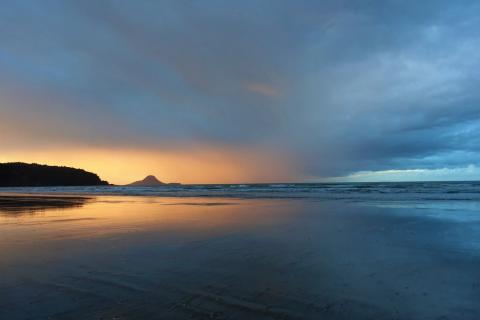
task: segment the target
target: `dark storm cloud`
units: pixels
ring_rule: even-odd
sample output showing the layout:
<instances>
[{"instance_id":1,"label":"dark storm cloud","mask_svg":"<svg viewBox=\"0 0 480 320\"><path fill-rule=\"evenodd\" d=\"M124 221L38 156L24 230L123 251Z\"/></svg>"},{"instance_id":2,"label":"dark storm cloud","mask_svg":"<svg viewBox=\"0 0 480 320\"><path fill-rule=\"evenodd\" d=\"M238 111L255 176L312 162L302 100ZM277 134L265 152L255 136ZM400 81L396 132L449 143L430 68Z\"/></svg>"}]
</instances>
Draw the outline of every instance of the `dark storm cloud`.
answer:
<instances>
[{"instance_id":1,"label":"dark storm cloud","mask_svg":"<svg viewBox=\"0 0 480 320\"><path fill-rule=\"evenodd\" d=\"M263 147L295 155L301 171L310 176L341 175L360 170L456 167L478 162L480 136L479 79L480 62L478 56L480 28L479 5L472 1L163 1L5 1L0 6L0 105L3 119L31 118L42 125L34 131L36 139L52 140L58 130L64 132L56 138L65 141L155 147L165 144L187 145L198 142Z\"/></svg>"}]
</instances>

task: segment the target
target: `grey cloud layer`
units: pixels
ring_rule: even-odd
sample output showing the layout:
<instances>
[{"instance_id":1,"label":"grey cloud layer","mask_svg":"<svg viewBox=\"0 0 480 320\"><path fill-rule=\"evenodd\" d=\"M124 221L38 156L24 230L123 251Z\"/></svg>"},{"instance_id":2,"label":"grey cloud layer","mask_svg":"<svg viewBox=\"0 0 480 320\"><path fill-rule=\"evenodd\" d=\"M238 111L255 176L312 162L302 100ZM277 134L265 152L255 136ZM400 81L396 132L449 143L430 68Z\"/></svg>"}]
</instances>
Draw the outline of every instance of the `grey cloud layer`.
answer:
<instances>
[{"instance_id":1,"label":"grey cloud layer","mask_svg":"<svg viewBox=\"0 0 480 320\"><path fill-rule=\"evenodd\" d=\"M327 176L347 174L354 171L412 168L434 168L478 163L480 128L479 60L480 6L474 1L201 1L60 1L26 2L13 1L0 4L0 113L11 118L32 115L40 123L72 123L72 132L61 136L68 141L82 141L111 144L142 144L153 147L174 141L178 145L205 142L247 146L263 146L296 155L300 169L308 176ZM45 136L50 142L52 134Z\"/></svg>"}]
</instances>

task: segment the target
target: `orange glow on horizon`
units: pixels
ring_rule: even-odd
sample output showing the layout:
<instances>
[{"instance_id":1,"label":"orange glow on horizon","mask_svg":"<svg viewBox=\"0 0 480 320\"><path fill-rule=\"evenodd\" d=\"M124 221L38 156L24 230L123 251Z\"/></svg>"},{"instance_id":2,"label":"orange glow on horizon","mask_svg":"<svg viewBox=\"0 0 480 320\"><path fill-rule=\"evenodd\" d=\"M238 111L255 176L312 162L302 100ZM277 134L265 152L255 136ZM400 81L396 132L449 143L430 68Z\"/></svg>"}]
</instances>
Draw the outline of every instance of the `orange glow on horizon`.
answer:
<instances>
[{"instance_id":1,"label":"orange glow on horizon","mask_svg":"<svg viewBox=\"0 0 480 320\"><path fill-rule=\"evenodd\" d=\"M146 176L152 174L164 182L199 183L235 183L258 182L280 182L291 181L295 177L292 167L288 161L272 154L256 150L232 150L227 148L213 147L204 147L191 150L175 150L161 151L124 149L74 148L54 148L46 150L21 150L1 152L0 162L22 162L66 166L84 169L98 174L102 179L114 184L125 184L142 179Z\"/></svg>"}]
</instances>

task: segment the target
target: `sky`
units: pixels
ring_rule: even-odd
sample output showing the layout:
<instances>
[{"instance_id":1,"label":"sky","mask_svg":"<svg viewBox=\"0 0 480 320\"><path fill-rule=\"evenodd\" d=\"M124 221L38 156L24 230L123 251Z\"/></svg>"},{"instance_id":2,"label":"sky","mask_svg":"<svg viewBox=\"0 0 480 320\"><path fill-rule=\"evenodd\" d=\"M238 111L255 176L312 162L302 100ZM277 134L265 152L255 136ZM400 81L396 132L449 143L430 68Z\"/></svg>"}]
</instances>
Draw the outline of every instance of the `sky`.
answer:
<instances>
[{"instance_id":1,"label":"sky","mask_svg":"<svg viewBox=\"0 0 480 320\"><path fill-rule=\"evenodd\" d=\"M161 1L5 0L0 3L0 162L19 161L75 166L93 171L112 183L127 183L153 173L161 180L189 183L444 180L480 179L480 3L476 1L340 1L265 0L223 1Z\"/></svg>"}]
</instances>

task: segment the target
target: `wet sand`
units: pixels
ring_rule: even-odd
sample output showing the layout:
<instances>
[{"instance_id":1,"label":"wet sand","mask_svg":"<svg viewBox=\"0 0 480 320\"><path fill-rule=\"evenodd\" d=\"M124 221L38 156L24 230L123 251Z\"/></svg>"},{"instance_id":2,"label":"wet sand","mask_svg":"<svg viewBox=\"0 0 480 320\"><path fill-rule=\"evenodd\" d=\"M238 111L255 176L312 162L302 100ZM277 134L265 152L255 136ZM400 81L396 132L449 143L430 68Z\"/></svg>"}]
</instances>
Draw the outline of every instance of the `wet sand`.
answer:
<instances>
[{"instance_id":1,"label":"wet sand","mask_svg":"<svg viewBox=\"0 0 480 320\"><path fill-rule=\"evenodd\" d=\"M408 203L396 204L353 203L304 200L256 200L199 198L111 197L40 197L30 196L0 196L0 319L480 319L480 213L473 207L460 203Z\"/></svg>"}]
</instances>

